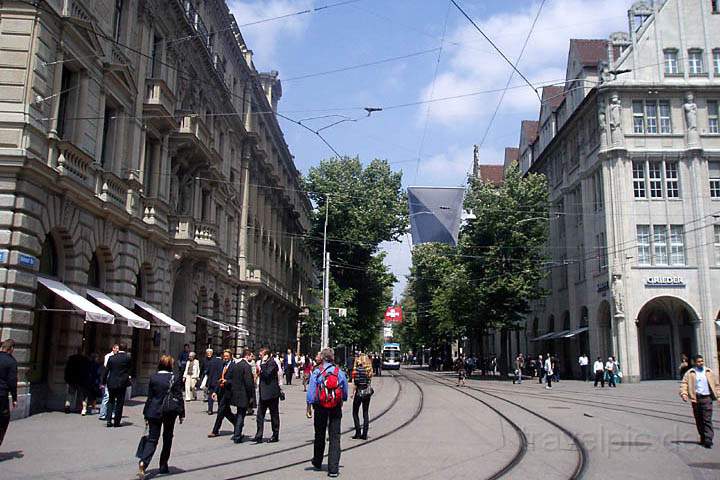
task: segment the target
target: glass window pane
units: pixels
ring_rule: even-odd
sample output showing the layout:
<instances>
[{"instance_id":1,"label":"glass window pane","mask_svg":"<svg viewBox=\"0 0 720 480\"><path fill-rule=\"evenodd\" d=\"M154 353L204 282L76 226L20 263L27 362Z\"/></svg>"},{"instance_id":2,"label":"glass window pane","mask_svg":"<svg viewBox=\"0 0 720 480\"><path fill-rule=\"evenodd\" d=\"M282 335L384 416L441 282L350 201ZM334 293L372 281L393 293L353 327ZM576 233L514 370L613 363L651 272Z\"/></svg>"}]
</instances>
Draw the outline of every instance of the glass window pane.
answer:
<instances>
[{"instance_id":1,"label":"glass window pane","mask_svg":"<svg viewBox=\"0 0 720 480\"><path fill-rule=\"evenodd\" d=\"M678 162L666 162L665 167L666 193L668 198L679 198Z\"/></svg>"},{"instance_id":2,"label":"glass window pane","mask_svg":"<svg viewBox=\"0 0 720 480\"><path fill-rule=\"evenodd\" d=\"M659 104L660 131L660 133L672 133L671 122L671 116L670 105L668 101L660 101Z\"/></svg>"},{"instance_id":3,"label":"glass window pane","mask_svg":"<svg viewBox=\"0 0 720 480\"><path fill-rule=\"evenodd\" d=\"M660 162L648 162L648 172L650 196L652 198L662 198L663 195L662 190L662 177L661 166Z\"/></svg>"},{"instance_id":4,"label":"glass window pane","mask_svg":"<svg viewBox=\"0 0 720 480\"><path fill-rule=\"evenodd\" d=\"M686 262L685 255L684 236L683 225L672 225L670 229L670 240L671 248L670 265L685 265Z\"/></svg>"},{"instance_id":5,"label":"glass window pane","mask_svg":"<svg viewBox=\"0 0 720 480\"><path fill-rule=\"evenodd\" d=\"M647 102L646 105L645 111L646 133L657 133L657 105L653 102Z\"/></svg>"},{"instance_id":6,"label":"glass window pane","mask_svg":"<svg viewBox=\"0 0 720 480\"><path fill-rule=\"evenodd\" d=\"M720 266L720 225L714 225L714 241L715 259L715 263Z\"/></svg>"},{"instance_id":7,"label":"glass window pane","mask_svg":"<svg viewBox=\"0 0 720 480\"><path fill-rule=\"evenodd\" d=\"M651 261L650 248L650 229L649 225L637 225L638 263L641 265L650 265Z\"/></svg>"},{"instance_id":8,"label":"glass window pane","mask_svg":"<svg viewBox=\"0 0 720 480\"><path fill-rule=\"evenodd\" d=\"M633 164L633 189L635 198L646 198L645 181L645 172L644 170L645 162L635 161Z\"/></svg>"},{"instance_id":9,"label":"glass window pane","mask_svg":"<svg viewBox=\"0 0 720 480\"><path fill-rule=\"evenodd\" d=\"M632 101L633 109L633 129L634 133L644 133L644 107L642 101Z\"/></svg>"},{"instance_id":10,"label":"glass window pane","mask_svg":"<svg viewBox=\"0 0 720 480\"><path fill-rule=\"evenodd\" d=\"M653 249L654 263L657 265L668 265L668 248L667 241L668 243L667 226L663 225L655 225L653 228Z\"/></svg>"}]
</instances>

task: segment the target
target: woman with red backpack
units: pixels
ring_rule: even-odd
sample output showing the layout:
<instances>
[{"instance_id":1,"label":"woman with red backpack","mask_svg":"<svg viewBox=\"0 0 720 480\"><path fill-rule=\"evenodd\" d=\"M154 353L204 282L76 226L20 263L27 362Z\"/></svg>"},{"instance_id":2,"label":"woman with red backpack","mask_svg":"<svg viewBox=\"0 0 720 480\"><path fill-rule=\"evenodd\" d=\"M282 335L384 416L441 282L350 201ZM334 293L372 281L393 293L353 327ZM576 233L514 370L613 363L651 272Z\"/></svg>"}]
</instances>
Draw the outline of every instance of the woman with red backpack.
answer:
<instances>
[{"instance_id":1,"label":"woman with red backpack","mask_svg":"<svg viewBox=\"0 0 720 480\"><path fill-rule=\"evenodd\" d=\"M314 429L315 433L312 465L317 471L321 469L325 446L325 431L329 433L328 476L333 478L339 475L341 421L342 417L342 403L348 399L348 382L345 374L334 362L334 351L330 348L326 348L321 351L322 364L312 372L307 393L307 417L311 418L314 408Z\"/></svg>"}]
</instances>

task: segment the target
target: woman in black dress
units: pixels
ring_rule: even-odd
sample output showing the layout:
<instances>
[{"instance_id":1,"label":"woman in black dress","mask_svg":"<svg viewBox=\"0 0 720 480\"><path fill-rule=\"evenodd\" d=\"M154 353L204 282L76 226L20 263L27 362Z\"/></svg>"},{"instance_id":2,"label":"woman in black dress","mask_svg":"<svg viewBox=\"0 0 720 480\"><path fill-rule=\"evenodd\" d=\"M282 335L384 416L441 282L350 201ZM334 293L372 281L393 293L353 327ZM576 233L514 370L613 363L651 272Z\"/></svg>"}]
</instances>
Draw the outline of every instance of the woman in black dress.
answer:
<instances>
[{"instance_id":1,"label":"woman in black dress","mask_svg":"<svg viewBox=\"0 0 720 480\"><path fill-rule=\"evenodd\" d=\"M178 417L181 425L185 416L182 376L174 371L174 360L172 356L164 355L160 358L157 372L151 376L149 384L148 395L143 412L148 428L148 435L141 453L137 477L141 480L145 477L145 471L155 452L162 429L163 443L160 459L160 468L159 473L169 473L168 462L171 450L175 422ZM172 398L173 402L165 402L169 393Z\"/></svg>"}]
</instances>

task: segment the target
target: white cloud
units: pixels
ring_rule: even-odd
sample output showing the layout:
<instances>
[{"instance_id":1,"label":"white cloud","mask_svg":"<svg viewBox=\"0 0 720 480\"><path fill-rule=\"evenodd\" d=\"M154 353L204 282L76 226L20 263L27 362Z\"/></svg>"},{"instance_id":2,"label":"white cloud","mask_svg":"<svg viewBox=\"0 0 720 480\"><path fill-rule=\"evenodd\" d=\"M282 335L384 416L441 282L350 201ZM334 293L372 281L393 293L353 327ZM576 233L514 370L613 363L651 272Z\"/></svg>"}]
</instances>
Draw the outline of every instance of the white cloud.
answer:
<instances>
[{"instance_id":1,"label":"white cloud","mask_svg":"<svg viewBox=\"0 0 720 480\"><path fill-rule=\"evenodd\" d=\"M626 10L632 0L605 0L601 10L613 16L598 18L597 0L555 0L546 3L519 65L520 71L534 83L541 81L563 79L570 38L607 38L610 32L626 28ZM472 92L503 88L512 69L482 38L475 28L463 19L457 28L449 34L447 46L444 53L441 72L436 79L433 98L439 98ZM518 56L539 6L538 1L534 1L521 11L493 15L479 21L478 25L513 62ZM456 125L460 122L470 123L489 118L500 94L494 93L432 104L431 121L446 125ZM511 111L536 116L538 109L538 99L529 87L509 90L504 100L501 112ZM422 91L420 96L423 101L429 99L432 87L429 83ZM516 74L511 84L518 85L523 80ZM424 105L419 111L419 117L424 118L426 109Z\"/></svg>"},{"instance_id":2,"label":"white cloud","mask_svg":"<svg viewBox=\"0 0 720 480\"><path fill-rule=\"evenodd\" d=\"M308 14L299 15L244 27L242 25L266 19L313 8L314 0L229 0L230 10L234 15L249 49L253 50L255 63L267 66L275 65L275 57L279 44L283 41L300 38L305 32L310 22L312 15Z\"/></svg>"}]
</instances>

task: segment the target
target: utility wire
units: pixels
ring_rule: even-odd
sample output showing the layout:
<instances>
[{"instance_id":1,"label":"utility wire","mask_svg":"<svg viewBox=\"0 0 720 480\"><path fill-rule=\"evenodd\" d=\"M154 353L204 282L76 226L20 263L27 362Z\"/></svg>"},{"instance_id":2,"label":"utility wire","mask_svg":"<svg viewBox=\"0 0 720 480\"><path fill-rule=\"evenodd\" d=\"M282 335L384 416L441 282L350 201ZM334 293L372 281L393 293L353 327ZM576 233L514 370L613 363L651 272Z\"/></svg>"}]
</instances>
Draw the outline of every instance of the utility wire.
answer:
<instances>
[{"instance_id":1,"label":"utility wire","mask_svg":"<svg viewBox=\"0 0 720 480\"><path fill-rule=\"evenodd\" d=\"M538 89L529 81L523 73L518 70L518 69L499 48L482 30L477 24L462 8L457 2L456 0L449 0L461 13L501 56L519 75L535 93L538 97L538 99L541 99Z\"/></svg>"}]
</instances>

